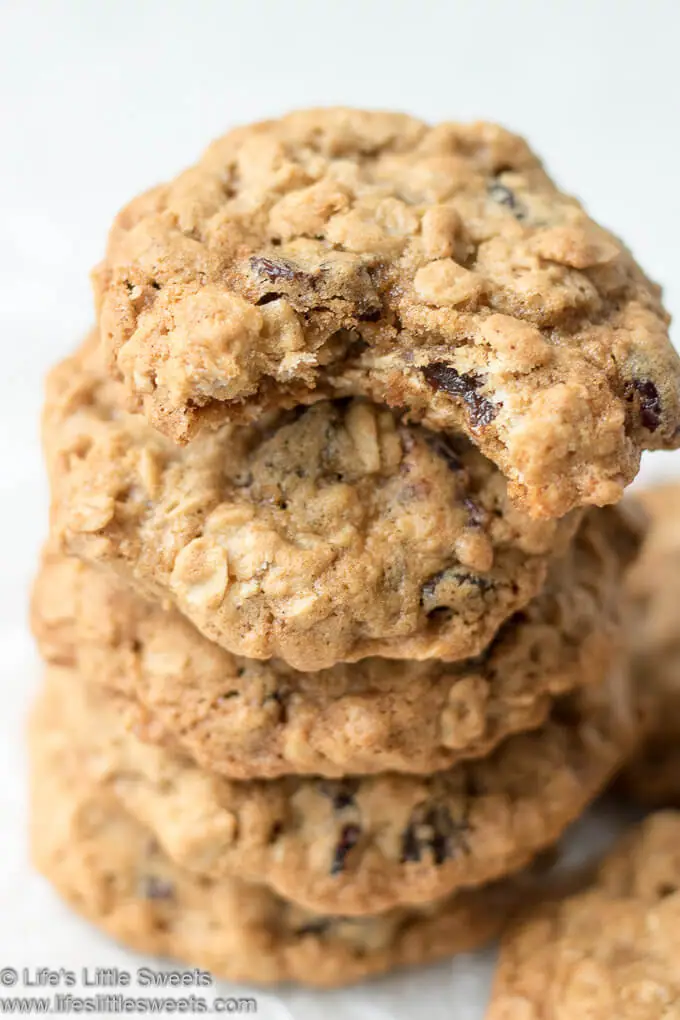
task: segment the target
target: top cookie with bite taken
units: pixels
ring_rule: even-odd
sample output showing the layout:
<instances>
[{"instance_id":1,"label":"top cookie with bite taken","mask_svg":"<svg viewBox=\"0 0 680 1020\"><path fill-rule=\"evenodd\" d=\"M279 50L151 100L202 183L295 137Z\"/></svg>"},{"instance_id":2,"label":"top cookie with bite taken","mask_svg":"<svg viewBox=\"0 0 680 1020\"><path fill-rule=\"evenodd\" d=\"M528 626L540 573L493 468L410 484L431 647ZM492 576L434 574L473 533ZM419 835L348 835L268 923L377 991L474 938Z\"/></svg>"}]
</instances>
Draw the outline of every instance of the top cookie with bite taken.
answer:
<instances>
[{"instance_id":1,"label":"top cookie with bite taken","mask_svg":"<svg viewBox=\"0 0 680 1020\"><path fill-rule=\"evenodd\" d=\"M133 403L159 430L183 444L204 427L258 418L264 411L356 394L396 408L432 429L465 432L509 479L511 497L533 516L558 517L577 505L614 503L637 472L641 450L680 446L680 361L669 341L659 288L648 280L621 242L591 220L576 200L561 194L525 141L495 125L444 123L433 127L405 115L338 109L304 111L235 130L213 143L194 167L131 202L115 219L104 261L94 273L102 342Z\"/></svg>"}]
</instances>

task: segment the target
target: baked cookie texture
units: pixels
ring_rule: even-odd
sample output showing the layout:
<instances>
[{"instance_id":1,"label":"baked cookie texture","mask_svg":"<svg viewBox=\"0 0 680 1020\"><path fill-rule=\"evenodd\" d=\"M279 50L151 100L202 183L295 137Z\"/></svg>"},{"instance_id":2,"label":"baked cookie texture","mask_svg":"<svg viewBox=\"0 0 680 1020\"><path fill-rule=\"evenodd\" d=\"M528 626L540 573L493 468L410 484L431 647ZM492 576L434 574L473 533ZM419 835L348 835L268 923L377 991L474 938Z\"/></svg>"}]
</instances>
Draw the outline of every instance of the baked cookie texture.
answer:
<instances>
[{"instance_id":1,"label":"baked cookie texture","mask_svg":"<svg viewBox=\"0 0 680 1020\"><path fill-rule=\"evenodd\" d=\"M53 496L52 527L67 552L114 568L148 597L175 604L206 636L234 653L258 659L279 657L298 670L317 670L372 655L394 658L453 660L480 653L506 619L535 596L545 581L549 559L563 551L578 525L579 512L559 521L535 521L509 503L505 478L468 440L442 436L402 422L390 411L359 400L325 402L248 427L224 426L181 448L159 435L142 416L123 412L121 387L105 373L94 337L77 354L58 365L49 377L44 422L44 439Z\"/></svg>"},{"instance_id":2,"label":"baked cookie texture","mask_svg":"<svg viewBox=\"0 0 680 1020\"><path fill-rule=\"evenodd\" d=\"M547 586L531 603L504 624L489 647L477 657L456 663L398 661L374 658L313 673L298 673L279 660L260 662L237 657L205 639L180 613L142 599L112 576L48 547L33 592L32 625L43 658L51 663L76 667L85 680L125 694L137 736L161 742L168 733L201 767L235 778L271 778L297 772L338 778L344 774L392 771L423 773L450 767L462 759L486 756L507 735L543 724L557 695L604 679L623 642L621 588L623 572L637 544L635 534L614 510L590 511L568 553L552 565Z\"/></svg>"},{"instance_id":3,"label":"baked cookie texture","mask_svg":"<svg viewBox=\"0 0 680 1020\"><path fill-rule=\"evenodd\" d=\"M497 935L512 910L552 880L538 867L481 890L459 894L421 908L396 908L380 915L357 918L315 914L277 896L267 888L224 877L217 880L181 869L169 859L149 830L124 809L105 779L87 771L77 752L56 729L47 730L38 712L31 733L31 853L35 865L73 908L114 937L137 951L176 958L182 963L207 969L218 977L261 983L292 981L323 987L347 984L387 970L429 962L459 952L475 950Z\"/></svg>"},{"instance_id":4,"label":"baked cookie texture","mask_svg":"<svg viewBox=\"0 0 680 1020\"><path fill-rule=\"evenodd\" d=\"M641 554L628 574L628 587L632 600L635 623L632 633L634 675L646 716L648 738L641 753L629 764L623 777L625 785L636 798L649 805L680 807L680 484L661 485L635 494L633 502L648 514L649 526Z\"/></svg>"},{"instance_id":5,"label":"baked cookie texture","mask_svg":"<svg viewBox=\"0 0 680 1020\"><path fill-rule=\"evenodd\" d=\"M616 771L638 735L638 720L629 700L630 688L624 673L612 674L611 681L558 701L549 720L540 730L511 737L487 758L424 777L391 773L338 780L288 776L277 780L232 782L199 769L189 758L166 747L141 742L128 730L120 697L81 679L75 669L51 667L39 707L36 740L55 738L78 755L86 772L97 775L136 819L151 831L173 862L197 874L259 882L312 911L348 915L372 914L400 905L420 905L466 887L480 885L521 869L538 853L555 842Z\"/></svg>"},{"instance_id":6,"label":"baked cookie texture","mask_svg":"<svg viewBox=\"0 0 680 1020\"><path fill-rule=\"evenodd\" d=\"M223 421L252 420L267 412L333 396L359 395L403 411L433 429L465 432L510 480L510 496L535 516L560 516L576 505L615 503L638 470L640 451L680 445L680 362L669 341L659 288L648 280L619 240L592 221L575 199L562 195L524 141L492 123L427 125L404 115L340 109L305 111L235 130L215 142L192 169L129 203L114 222L105 259L94 275L102 343L135 408L180 444Z\"/></svg>"},{"instance_id":7,"label":"baked cookie texture","mask_svg":"<svg viewBox=\"0 0 680 1020\"><path fill-rule=\"evenodd\" d=\"M505 937L487 1020L569 1020L583 1017L614 1018L618 1020L675 1020L680 1014L680 814L669 812L652 815L636 831L628 835L604 864L592 888L566 901L544 904L511 927Z\"/></svg>"}]
</instances>

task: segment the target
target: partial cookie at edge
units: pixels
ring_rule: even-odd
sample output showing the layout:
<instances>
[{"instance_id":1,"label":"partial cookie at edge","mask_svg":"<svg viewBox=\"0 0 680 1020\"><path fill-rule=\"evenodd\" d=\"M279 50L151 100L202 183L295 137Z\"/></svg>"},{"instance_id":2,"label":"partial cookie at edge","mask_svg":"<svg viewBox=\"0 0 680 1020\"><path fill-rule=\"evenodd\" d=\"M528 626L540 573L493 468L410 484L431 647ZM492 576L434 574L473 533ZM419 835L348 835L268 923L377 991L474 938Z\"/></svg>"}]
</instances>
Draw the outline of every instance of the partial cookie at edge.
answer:
<instances>
[{"instance_id":1,"label":"partial cookie at edge","mask_svg":"<svg viewBox=\"0 0 680 1020\"><path fill-rule=\"evenodd\" d=\"M680 484L674 483L636 492L629 502L649 516L648 532L639 557L629 574L628 587L632 603L633 624L631 628L634 678L645 713L648 736L642 750L627 767L623 776L623 786L642 803L657 806L680 806Z\"/></svg>"},{"instance_id":2,"label":"partial cookie at edge","mask_svg":"<svg viewBox=\"0 0 680 1020\"><path fill-rule=\"evenodd\" d=\"M523 915L505 934L487 1020L556 1020L582 1017L623 1020L674 1020L680 1013L680 814L668 812L652 815L624 839L603 864L592 889L562 902L550 902Z\"/></svg>"}]
</instances>

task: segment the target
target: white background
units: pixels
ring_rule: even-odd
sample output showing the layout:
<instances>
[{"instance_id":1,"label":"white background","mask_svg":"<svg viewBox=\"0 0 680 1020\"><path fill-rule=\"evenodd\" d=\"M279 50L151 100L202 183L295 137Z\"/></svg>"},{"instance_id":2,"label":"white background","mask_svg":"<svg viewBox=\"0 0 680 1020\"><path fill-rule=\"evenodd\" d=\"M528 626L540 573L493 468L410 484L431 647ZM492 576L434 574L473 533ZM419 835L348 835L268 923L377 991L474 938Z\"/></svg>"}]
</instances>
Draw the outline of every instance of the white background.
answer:
<instances>
[{"instance_id":1,"label":"white background","mask_svg":"<svg viewBox=\"0 0 680 1020\"><path fill-rule=\"evenodd\" d=\"M648 271L664 285L670 310L680 315L680 166L678 58L680 7L676 0L482 0L471 2L372 0L255 0L229 3L225 0L0 0L0 476L1 498L0 625L2 635L0 725L0 816L2 820L2 868L0 872L0 964L124 963L127 956L68 915L25 864L22 720L39 673L25 625L28 586L46 519L47 499L37 439L42 377L47 366L75 343L92 319L88 271L102 253L106 229L116 209L135 193L191 162L209 140L233 124L301 106L343 104L402 109L429 119L496 119L530 137L564 187L582 197L594 216L624 236ZM482 964L462 960L324 1001L302 993L260 997L260 1016L304 1018L327 1015L332 1001L361 1018L415 1017L425 1008L431 1020L482 1016L487 972ZM643 479L680 470L679 454L649 457Z\"/></svg>"}]
</instances>

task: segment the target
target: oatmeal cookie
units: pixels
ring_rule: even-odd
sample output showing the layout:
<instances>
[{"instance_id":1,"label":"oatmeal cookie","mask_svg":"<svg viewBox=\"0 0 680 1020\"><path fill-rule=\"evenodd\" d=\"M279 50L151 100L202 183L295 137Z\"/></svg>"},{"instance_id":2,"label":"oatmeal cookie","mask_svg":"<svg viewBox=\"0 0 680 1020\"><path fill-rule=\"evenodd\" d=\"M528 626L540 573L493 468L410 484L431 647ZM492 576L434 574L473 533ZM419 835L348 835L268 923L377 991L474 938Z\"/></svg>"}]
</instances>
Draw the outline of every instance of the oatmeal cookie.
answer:
<instances>
[{"instance_id":1,"label":"oatmeal cookie","mask_svg":"<svg viewBox=\"0 0 680 1020\"><path fill-rule=\"evenodd\" d=\"M266 887L227 877L215 879L185 871L170 860L151 834L119 802L108 784L94 773L89 776L77 754L44 719L36 718L32 742L31 850L34 863L68 903L97 926L134 950L178 959L182 963L210 970L215 976L264 984L287 981L322 987L344 985L381 972L479 948L497 934L514 906L539 890L551 877L533 869L482 890L460 894L419 908L396 908L380 915L357 917L315 914L279 897Z\"/></svg>"},{"instance_id":2,"label":"oatmeal cookie","mask_svg":"<svg viewBox=\"0 0 680 1020\"><path fill-rule=\"evenodd\" d=\"M576 200L561 193L523 140L496 125L445 123L432 127L404 115L340 109L305 111L235 130L212 144L196 166L129 203L114 222L105 259L94 275L102 341L135 407L175 441L187 442L204 426L259 417L263 412L339 395L360 395L404 410L433 429L466 432L509 479L511 497L536 515L560 516L576 505L614 503L637 472L641 450L680 445L680 362L669 341L659 288L647 279L622 243L591 220Z\"/></svg>"},{"instance_id":3,"label":"oatmeal cookie","mask_svg":"<svg viewBox=\"0 0 680 1020\"><path fill-rule=\"evenodd\" d=\"M588 1017L597 1020L675 1020L680 1014L680 814L669 812L651 815L637 830L627 836L603 865L591 889L565 901L547 903L518 920L505 937L487 1020L569 1020Z\"/></svg>"},{"instance_id":4,"label":"oatmeal cookie","mask_svg":"<svg viewBox=\"0 0 680 1020\"><path fill-rule=\"evenodd\" d=\"M317 912L356 915L377 913L399 905L421 904L463 888L484 884L524 867L536 854L555 842L619 767L637 733L637 721L628 699L627 677L618 674L607 684L558 701L549 720L540 730L511 737L487 758L424 777L390 773L337 780L292 776L268 781L230 781L199 769L187 756L140 741L127 729L121 697L83 680L74 669L51 667L39 711L46 724L82 758L84 770L96 773L137 820L152 831L169 857L187 870L217 878L227 876L265 884L283 896Z\"/></svg>"},{"instance_id":5,"label":"oatmeal cookie","mask_svg":"<svg viewBox=\"0 0 680 1020\"><path fill-rule=\"evenodd\" d=\"M252 427L225 426L182 449L156 433L142 416L122 412L120 387L103 373L97 345L91 339L75 356L58 365L49 378L43 435L52 484L54 530L68 552L112 567L149 597L173 603L209 638L234 653L257 659L280 658L298 670L316 670L375 654L390 658L454 660L481 652L503 621L533 598L543 584L550 557L562 551L578 525L578 512L559 522L532 520L508 502L504 476L465 439L448 438L402 422L391 412L360 400L323 402Z\"/></svg>"},{"instance_id":6,"label":"oatmeal cookie","mask_svg":"<svg viewBox=\"0 0 680 1020\"><path fill-rule=\"evenodd\" d=\"M204 768L235 778L270 778L299 772L329 776L386 771L427 772L446 768L465 758L483 757L507 735L536 727L546 719L555 695L604 679L621 642L621 577L635 540L615 510L590 511L568 555L553 564L545 590L503 626L489 647L477 657L456 663L398 661L374 658L313 673L298 673L277 659L263 663L234 656L207 640L177 612L143 600L108 574L47 549L34 590L32 622L43 657L56 664L76 666L85 679L125 693L134 711L136 734L150 740L163 740L166 732Z\"/></svg>"},{"instance_id":7,"label":"oatmeal cookie","mask_svg":"<svg viewBox=\"0 0 680 1020\"><path fill-rule=\"evenodd\" d=\"M632 629L634 677L645 710L649 735L642 751L627 768L623 778L625 787L638 799L650 805L663 806L667 805L680 806L680 484L668 484L635 494L634 502L646 512L649 518L649 530L640 555L629 574L628 585L632 600L635 625Z\"/></svg>"}]
</instances>

